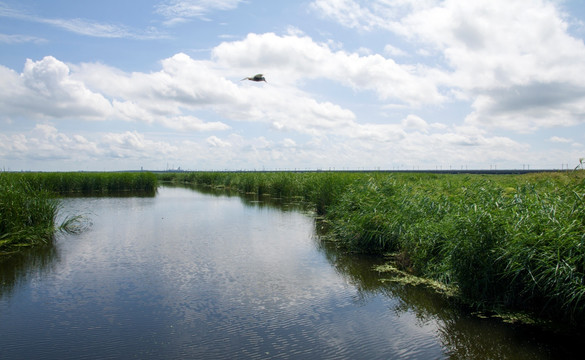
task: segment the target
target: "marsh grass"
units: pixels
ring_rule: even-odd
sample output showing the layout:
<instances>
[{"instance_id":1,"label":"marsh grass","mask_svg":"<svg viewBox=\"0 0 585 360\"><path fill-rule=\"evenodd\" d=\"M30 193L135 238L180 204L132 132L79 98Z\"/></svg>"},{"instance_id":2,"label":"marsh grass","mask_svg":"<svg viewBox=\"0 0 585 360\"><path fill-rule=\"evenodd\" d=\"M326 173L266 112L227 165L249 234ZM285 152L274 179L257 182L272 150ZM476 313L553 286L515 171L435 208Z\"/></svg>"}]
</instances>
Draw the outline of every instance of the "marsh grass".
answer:
<instances>
[{"instance_id":1,"label":"marsh grass","mask_svg":"<svg viewBox=\"0 0 585 360\"><path fill-rule=\"evenodd\" d=\"M54 232L54 221L58 208L58 202L50 192L35 190L28 181L21 179L14 181L8 179L0 172L0 253L14 251L17 247L37 245L50 242Z\"/></svg>"},{"instance_id":2,"label":"marsh grass","mask_svg":"<svg viewBox=\"0 0 585 360\"><path fill-rule=\"evenodd\" d=\"M221 186L244 192L269 193L275 196L299 196L305 201L312 203L318 214L323 214L332 238L340 245L354 252L379 254L395 253L395 264L402 270L456 288L460 298L478 308L528 309L543 315L576 322L585 320L585 171L516 175L484 175L345 173L194 173L181 175L183 180L211 186Z\"/></svg>"},{"instance_id":3,"label":"marsh grass","mask_svg":"<svg viewBox=\"0 0 585 360\"><path fill-rule=\"evenodd\" d=\"M22 178L29 183L34 189L52 192L61 195L112 195L130 192L151 194L155 193L157 186L157 178L153 173L147 172L138 172L134 173L122 172L49 172L45 173L3 173L9 181L17 181Z\"/></svg>"},{"instance_id":4,"label":"marsh grass","mask_svg":"<svg viewBox=\"0 0 585 360\"><path fill-rule=\"evenodd\" d=\"M357 179L365 175L357 173L301 172L296 173L288 172L191 172L189 173L169 173L157 174L159 180L164 182L191 183L212 187L229 189L249 194L266 195L281 198L289 198L296 197L313 204L317 213L325 214L329 206L344 192L346 187Z\"/></svg>"},{"instance_id":5,"label":"marsh grass","mask_svg":"<svg viewBox=\"0 0 585 360\"><path fill-rule=\"evenodd\" d=\"M151 173L8 173L0 172L0 253L7 253L15 251L19 248L51 243L56 231L71 233L77 233L86 229L89 225L88 219L78 215L65 218L60 224L56 224L56 219L60 209L59 195L113 195L123 193L137 193L154 195L157 185L157 177Z\"/></svg>"},{"instance_id":6,"label":"marsh grass","mask_svg":"<svg viewBox=\"0 0 585 360\"><path fill-rule=\"evenodd\" d=\"M390 176L380 181L373 178L367 182L352 185L331 209L328 218L338 239L353 250L376 253L399 252L404 266L414 273L458 288L461 297L479 308L490 306L510 308L529 308L542 314L572 320L585 318L585 177L581 173L500 177L448 175L434 176Z\"/></svg>"}]
</instances>

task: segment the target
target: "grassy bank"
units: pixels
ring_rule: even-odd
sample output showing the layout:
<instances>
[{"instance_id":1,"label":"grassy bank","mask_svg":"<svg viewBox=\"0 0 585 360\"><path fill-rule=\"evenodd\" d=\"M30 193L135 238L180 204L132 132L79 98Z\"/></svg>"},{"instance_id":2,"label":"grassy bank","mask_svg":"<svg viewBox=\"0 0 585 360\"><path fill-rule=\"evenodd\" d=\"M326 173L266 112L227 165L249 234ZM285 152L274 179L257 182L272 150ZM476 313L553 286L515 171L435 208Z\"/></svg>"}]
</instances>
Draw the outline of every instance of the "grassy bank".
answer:
<instances>
[{"instance_id":1,"label":"grassy bank","mask_svg":"<svg viewBox=\"0 0 585 360\"><path fill-rule=\"evenodd\" d=\"M516 309L530 309L546 315L576 320L585 318L585 178L582 173L481 177L438 175L391 177L352 185L332 208L328 215L338 239L349 247L360 251L377 252L393 252L400 266L418 275L456 287L462 297L479 306L497 306Z\"/></svg>"},{"instance_id":2,"label":"grassy bank","mask_svg":"<svg viewBox=\"0 0 585 360\"><path fill-rule=\"evenodd\" d=\"M15 251L24 246L30 246L47 243L51 241L56 230L75 231L79 225L77 217L69 218L60 224L54 224L60 207L59 195L110 195L122 193L135 192L154 194L157 186L157 177L150 173L0 173L0 254Z\"/></svg>"},{"instance_id":3,"label":"grassy bank","mask_svg":"<svg viewBox=\"0 0 585 360\"><path fill-rule=\"evenodd\" d=\"M159 180L165 182L193 183L206 186L226 188L246 193L267 194L276 197L297 197L314 205L318 214L325 214L329 206L335 202L350 184L360 179L364 179L368 175L361 173L353 173L309 172L305 173L279 172L188 172L183 173L165 173L157 174Z\"/></svg>"},{"instance_id":4,"label":"grassy bank","mask_svg":"<svg viewBox=\"0 0 585 360\"><path fill-rule=\"evenodd\" d=\"M339 244L353 251L381 254L391 253L398 266L414 274L437 281L457 289L460 297L481 308L531 309L543 315L574 321L585 321L585 171L578 172L517 175L481 175L346 173L192 173L164 174L162 180L186 181L213 186L227 187L247 192L268 193L274 196L299 196L315 205L317 212L325 215Z\"/></svg>"}]
</instances>

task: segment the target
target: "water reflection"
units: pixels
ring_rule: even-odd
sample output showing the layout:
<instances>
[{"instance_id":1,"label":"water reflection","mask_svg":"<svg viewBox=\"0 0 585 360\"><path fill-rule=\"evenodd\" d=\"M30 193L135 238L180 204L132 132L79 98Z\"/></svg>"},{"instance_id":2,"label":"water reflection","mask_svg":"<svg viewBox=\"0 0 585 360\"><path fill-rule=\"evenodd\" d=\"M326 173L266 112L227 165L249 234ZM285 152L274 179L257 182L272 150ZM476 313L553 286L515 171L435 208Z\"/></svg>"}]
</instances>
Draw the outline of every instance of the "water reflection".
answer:
<instances>
[{"instance_id":1,"label":"water reflection","mask_svg":"<svg viewBox=\"0 0 585 360\"><path fill-rule=\"evenodd\" d=\"M39 276L52 270L54 263L58 257L58 252L52 243L47 245L24 249L19 252L0 256L0 297L9 295L19 283L26 282L31 275Z\"/></svg>"},{"instance_id":2,"label":"water reflection","mask_svg":"<svg viewBox=\"0 0 585 360\"><path fill-rule=\"evenodd\" d=\"M89 214L95 225L85 234L57 239L54 246L27 252L0 265L0 352L8 358L76 358L85 357L114 358L386 358L536 359L573 354L563 348L563 343L552 341L533 329L475 317L424 287L385 282L373 268L381 259L345 253L330 242L320 240L320 224L300 212L308 210L299 202L207 190L197 192L178 187L164 187L155 198L100 198L68 199L66 212Z\"/></svg>"},{"instance_id":3,"label":"water reflection","mask_svg":"<svg viewBox=\"0 0 585 360\"><path fill-rule=\"evenodd\" d=\"M583 334L544 328L540 326L516 323L508 323L498 318L490 318L479 316L470 309L463 306L423 285L410 285L399 282L383 281L389 274L381 274L374 270L374 264L382 264L384 259L354 254L340 251L333 242L319 241L318 247L332 267L350 283L354 285L359 294L358 303L365 303L381 295L395 300L390 308L398 318L406 314L414 314L417 326L423 327L429 324L436 324L436 334L444 349L446 356L453 359L553 359L560 358L567 359L581 357L579 344ZM317 224L317 230L322 229Z\"/></svg>"}]
</instances>

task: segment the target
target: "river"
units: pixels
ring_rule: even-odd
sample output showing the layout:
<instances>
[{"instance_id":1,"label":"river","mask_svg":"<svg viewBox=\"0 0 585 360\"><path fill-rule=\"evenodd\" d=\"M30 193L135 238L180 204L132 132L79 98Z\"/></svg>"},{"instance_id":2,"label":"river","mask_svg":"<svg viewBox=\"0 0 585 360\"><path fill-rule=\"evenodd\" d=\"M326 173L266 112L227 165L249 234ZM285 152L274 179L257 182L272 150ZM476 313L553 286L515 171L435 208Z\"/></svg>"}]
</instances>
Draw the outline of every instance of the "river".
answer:
<instances>
[{"instance_id":1,"label":"river","mask_svg":"<svg viewBox=\"0 0 585 360\"><path fill-rule=\"evenodd\" d=\"M187 188L162 186L154 197L100 197L63 199L62 214L84 214L92 226L79 234L59 234L52 246L29 250L0 262L0 359L406 359L543 359L572 356L559 336L526 326L474 316L453 306L448 300L422 287L383 281L388 275L378 273L371 268L382 259L348 254L319 239L315 219L298 204L217 193L207 193Z\"/></svg>"}]
</instances>

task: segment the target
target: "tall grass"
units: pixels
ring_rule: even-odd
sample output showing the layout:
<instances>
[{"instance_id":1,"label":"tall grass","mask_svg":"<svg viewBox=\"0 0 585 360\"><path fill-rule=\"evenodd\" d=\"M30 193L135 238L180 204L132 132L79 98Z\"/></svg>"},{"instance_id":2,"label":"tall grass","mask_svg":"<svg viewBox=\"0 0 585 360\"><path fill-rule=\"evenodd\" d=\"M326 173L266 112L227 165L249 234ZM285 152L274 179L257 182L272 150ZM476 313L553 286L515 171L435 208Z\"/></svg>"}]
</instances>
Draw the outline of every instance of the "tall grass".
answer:
<instances>
[{"instance_id":1,"label":"tall grass","mask_svg":"<svg viewBox=\"0 0 585 360\"><path fill-rule=\"evenodd\" d=\"M50 241L55 230L55 219L58 208L58 202L50 192L35 190L28 181L21 179L14 181L0 172L0 253L12 251L15 247L35 245L41 243L46 243Z\"/></svg>"},{"instance_id":2,"label":"tall grass","mask_svg":"<svg viewBox=\"0 0 585 360\"><path fill-rule=\"evenodd\" d=\"M61 224L56 225L55 221L60 207L60 202L57 198L58 195L82 194L87 195L108 195L132 192L154 194L157 186L157 177L151 173L8 173L0 172L0 253L11 252L23 246L30 246L50 242L56 230L68 232L77 232L84 229L84 220L79 216L74 216L64 219Z\"/></svg>"},{"instance_id":3,"label":"tall grass","mask_svg":"<svg viewBox=\"0 0 585 360\"><path fill-rule=\"evenodd\" d=\"M344 173L191 173L179 174L173 179L214 186L229 187L243 192L268 193L277 196L297 196L313 204L318 214L324 214L336 241L354 252L381 254L392 253L403 268L418 275L438 281L456 288L462 298L481 308L498 307L534 310L546 315L574 321L585 320L585 172L518 175L483 175Z\"/></svg>"},{"instance_id":4,"label":"tall grass","mask_svg":"<svg viewBox=\"0 0 585 360\"><path fill-rule=\"evenodd\" d=\"M430 175L390 176L380 181L373 178L366 183L353 184L331 209L328 217L338 239L352 250L377 253L394 252L406 268L420 275L457 287L462 297L479 306L500 306L510 308L530 308L546 314L572 319L585 319L585 178L582 173L564 175L497 177L492 176Z\"/></svg>"},{"instance_id":5,"label":"tall grass","mask_svg":"<svg viewBox=\"0 0 585 360\"><path fill-rule=\"evenodd\" d=\"M325 214L329 206L344 192L346 187L357 179L365 176L364 174L354 173L310 172L305 173L281 172L191 172L189 173L165 173L157 175L160 181L164 181L194 183L207 186L227 188L245 193L264 194L276 197L297 197L314 205L318 214Z\"/></svg>"},{"instance_id":6,"label":"tall grass","mask_svg":"<svg viewBox=\"0 0 585 360\"><path fill-rule=\"evenodd\" d=\"M5 173L4 176L15 181L22 179L28 181L30 185L39 190L48 191L63 195L72 194L95 195L100 195L117 194L127 192L140 192L152 194L156 191L157 185L157 177L153 174L149 172L136 172L138 173L116 172L48 172L46 173Z\"/></svg>"}]
</instances>

